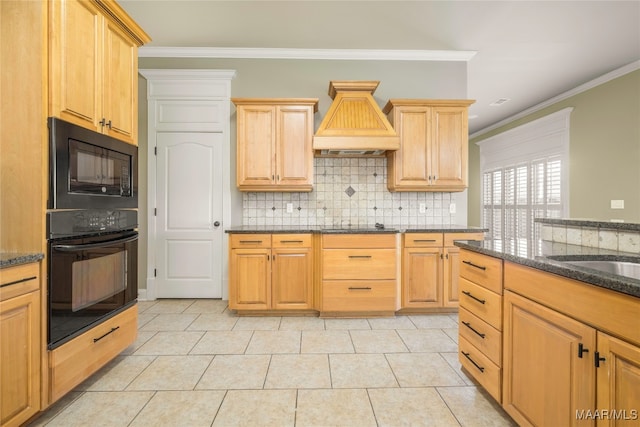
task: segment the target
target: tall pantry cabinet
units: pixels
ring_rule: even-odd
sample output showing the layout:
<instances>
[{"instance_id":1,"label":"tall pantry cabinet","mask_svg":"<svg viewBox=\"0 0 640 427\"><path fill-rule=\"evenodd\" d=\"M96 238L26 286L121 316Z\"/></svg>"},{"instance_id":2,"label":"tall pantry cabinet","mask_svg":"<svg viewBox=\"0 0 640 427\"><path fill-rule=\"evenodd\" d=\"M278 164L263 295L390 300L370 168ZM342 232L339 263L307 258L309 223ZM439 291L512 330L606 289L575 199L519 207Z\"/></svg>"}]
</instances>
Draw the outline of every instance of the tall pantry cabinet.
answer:
<instances>
[{"instance_id":1,"label":"tall pantry cabinet","mask_svg":"<svg viewBox=\"0 0 640 427\"><path fill-rule=\"evenodd\" d=\"M0 251L8 253L46 253L46 220L48 177L48 138L47 117L54 116L117 138L132 144L137 144L137 47L151 40L114 0L56 0L52 1L0 1L0 53L3 65L0 80L2 103L0 110L0 240ZM29 390L25 400L29 402L29 410L12 417L7 425L22 425L35 413L51 405L49 353L47 349L47 287L46 280L47 258L30 266L37 269L29 283L28 292L15 298L38 298L24 305L30 310L23 310L34 339L29 358L37 361L39 368L33 368L28 378L10 377L12 390ZM3 282L10 277L9 269L0 269ZM0 364L10 363L3 349ZM8 294L3 291L3 310L12 299L4 299ZM31 386L34 376L37 386Z\"/></svg>"}]
</instances>

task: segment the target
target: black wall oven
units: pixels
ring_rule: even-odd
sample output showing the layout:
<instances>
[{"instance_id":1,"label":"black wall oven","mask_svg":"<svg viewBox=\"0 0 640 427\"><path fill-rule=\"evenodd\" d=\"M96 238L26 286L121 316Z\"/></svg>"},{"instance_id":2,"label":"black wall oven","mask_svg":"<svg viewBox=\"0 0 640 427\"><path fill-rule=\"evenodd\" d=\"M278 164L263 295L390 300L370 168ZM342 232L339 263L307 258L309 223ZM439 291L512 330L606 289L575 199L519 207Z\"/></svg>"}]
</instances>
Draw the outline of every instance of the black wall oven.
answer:
<instances>
[{"instance_id":1,"label":"black wall oven","mask_svg":"<svg viewBox=\"0 0 640 427\"><path fill-rule=\"evenodd\" d=\"M51 117L49 121L51 146L51 165L49 207L47 214L48 268L48 348L53 349L136 303L138 290L137 281L138 234L137 207L137 147Z\"/></svg>"}]
</instances>

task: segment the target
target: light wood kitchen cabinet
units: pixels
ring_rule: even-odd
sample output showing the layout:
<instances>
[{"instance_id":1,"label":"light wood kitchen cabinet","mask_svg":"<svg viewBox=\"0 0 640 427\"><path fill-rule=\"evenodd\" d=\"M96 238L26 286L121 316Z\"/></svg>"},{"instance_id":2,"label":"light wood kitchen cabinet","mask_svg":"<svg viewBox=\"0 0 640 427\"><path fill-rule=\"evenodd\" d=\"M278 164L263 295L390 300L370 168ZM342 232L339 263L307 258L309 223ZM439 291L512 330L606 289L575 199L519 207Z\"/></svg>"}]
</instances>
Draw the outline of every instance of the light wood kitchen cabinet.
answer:
<instances>
[{"instance_id":1,"label":"light wood kitchen cabinet","mask_svg":"<svg viewBox=\"0 0 640 427\"><path fill-rule=\"evenodd\" d=\"M396 151L388 151L388 171L387 184L389 191L463 191L468 185L468 107L475 101L467 100L432 100L410 99L393 99L388 102L383 111L387 114L389 119L400 138L400 148Z\"/></svg>"},{"instance_id":2,"label":"light wood kitchen cabinet","mask_svg":"<svg viewBox=\"0 0 640 427\"><path fill-rule=\"evenodd\" d=\"M313 156L312 141L314 126L314 114L317 110L318 99L276 99L232 98L237 108L237 186L240 191L311 191L313 186Z\"/></svg>"},{"instance_id":3,"label":"light wood kitchen cabinet","mask_svg":"<svg viewBox=\"0 0 640 427\"><path fill-rule=\"evenodd\" d=\"M575 415L577 410L595 407L595 372L592 353L596 347L596 330L577 321L506 290L505 294L504 365L504 385L503 406L507 413L521 426L580 425Z\"/></svg>"},{"instance_id":4,"label":"light wood kitchen cabinet","mask_svg":"<svg viewBox=\"0 0 640 427\"><path fill-rule=\"evenodd\" d=\"M83 381L96 372L124 350L136 340L138 327L138 313L137 304L106 320L61 346L49 352L50 376L50 387L51 401L55 402Z\"/></svg>"},{"instance_id":5,"label":"light wood kitchen cabinet","mask_svg":"<svg viewBox=\"0 0 640 427\"><path fill-rule=\"evenodd\" d=\"M640 324L638 317L640 302L638 298L513 263L505 262L505 305L504 328L504 391L503 406L519 425L527 426L565 425L570 426L591 425L637 425L639 415L637 409L640 403Z\"/></svg>"},{"instance_id":6,"label":"light wood kitchen cabinet","mask_svg":"<svg viewBox=\"0 0 640 427\"><path fill-rule=\"evenodd\" d=\"M321 295L321 316L351 315L393 315L397 307L397 295L398 259L396 234L324 234L322 238Z\"/></svg>"},{"instance_id":7,"label":"light wood kitchen cabinet","mask_svg":"<svg viewBox=\"0 0 640 427\"><path fill-rule=\"evenodd\" d=\"M18 426L23 424L40 410L41 317L39 263L32 263L0 270L0 361L0 426Z\"/></svg>"},{"instance_id":8,"label":"light wood kitchen cabinet","mask_svg":"<svg viewBox=\"0 0 640 427\"><path fill-rule=\"evenodd\" d=\"M453 245L453 240L482 240L484 233L405 233L403 237L402 308L407 309L429 309L455 309L459 306L458 287L459 265L459 248Z\"/></svg>"},{"instance_id":9,"label":"light wood kitchen cabinet","mask_svg":"<svg viewBox=\"0 0 640 427\"><path fill-rule=\"evenodd\" d=\"M132 144L137 144L138 78L138 47L151 40L148 36L115 2L98 0L85 1L75 0L49 1L50 13L50 115L111 136Z\"/></svg>"},{"instance_id":10,"label":"light wood kitchen cabinet","mask_svg":"<svg viewBox=\"0 0 640 427\"><path fill-rule=\"evenodd\" d=\"M597 381L596 388L597 392L596 399L596 408L607 409L616 409L620 420L615 420L613 415L598 421L598 426L614 426L628 422L632 425L640 420L640 347L629 343L602 332L597 332L597 347L598 355L594 357L599 360L600 367L596 369Z\"/></svg>"},{"instance_id":11,"label":"light wood kitchen cabinet","mask_svg":"<svg viewBox=\"0 0 640 427\"><path fill-rule=\"evenodd\" d=\"M230 275L229 302L230 308L240 311L263 310L309 310L313 309L312 278L313 264L311 234L231 234L230 239Z\"/></svg>"},{"instance_id":12,"label":"light wood kitchen cabinet","mask_svg":"<svg viewBox=\"0 0 640 427\"><path fill-rule=\"evenodd\" d=\"M459 279L460 306L459 311L459 361L467 373L486 389L493 398L501 403L502 373L502 361L500 356L503 350L502 345L502 301L503 284L502 275L503 269L502 260L466 250L460 250Z\"/></svg>"}]
</instances>

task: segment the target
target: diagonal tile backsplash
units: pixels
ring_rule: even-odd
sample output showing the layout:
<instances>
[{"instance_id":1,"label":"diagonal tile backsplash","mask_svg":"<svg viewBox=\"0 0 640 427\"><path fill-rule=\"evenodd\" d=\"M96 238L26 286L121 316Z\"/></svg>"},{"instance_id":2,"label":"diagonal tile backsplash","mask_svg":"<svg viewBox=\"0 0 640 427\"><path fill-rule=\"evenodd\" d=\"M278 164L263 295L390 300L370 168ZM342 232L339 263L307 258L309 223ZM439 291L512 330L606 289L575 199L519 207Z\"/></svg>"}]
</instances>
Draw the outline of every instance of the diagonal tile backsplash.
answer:
<instances>
[{"instance_id":1,"label":"diagonal tile backsplash","mask_svg":"<svg viewBox=\"0 0 640 427\"><path fill-rule=\"evenodd\" d=\"M451 193L415 192L388 192L386 185L386 158L314 158L314 190L309 193L289 193L251 192L243 193L243 225L309 226L338 227L350 225L372 227L377 223L382 223L388 226L417 228L430 225L447 225L455 223L455 214L449 214L449 204L453 201ZM286 213L287 202L293 205L293 213ZM420 203L426 204L426 213L420 213Z\"/></svg>"}]
</instances>

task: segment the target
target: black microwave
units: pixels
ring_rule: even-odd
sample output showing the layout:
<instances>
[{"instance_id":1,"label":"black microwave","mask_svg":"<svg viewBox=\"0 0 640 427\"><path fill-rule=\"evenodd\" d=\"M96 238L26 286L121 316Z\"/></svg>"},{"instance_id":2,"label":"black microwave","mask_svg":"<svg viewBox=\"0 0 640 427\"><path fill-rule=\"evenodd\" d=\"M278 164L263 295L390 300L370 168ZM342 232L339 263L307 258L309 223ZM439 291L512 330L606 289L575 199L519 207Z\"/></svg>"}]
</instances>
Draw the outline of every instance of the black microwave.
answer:
<instances>
[{"instance_id":1,"label":"black microwave","mask_svg":"<svg viewBox=\"0 0 640 427\"><path fill-rule=\"evenodd\" d=\"M50 183L48 205L48 209L114 209L138 207L137 182L138 150L136 146L62 120L54 117L48 119L50 151L49 179Z\"/></svg>"}]
</instances>

